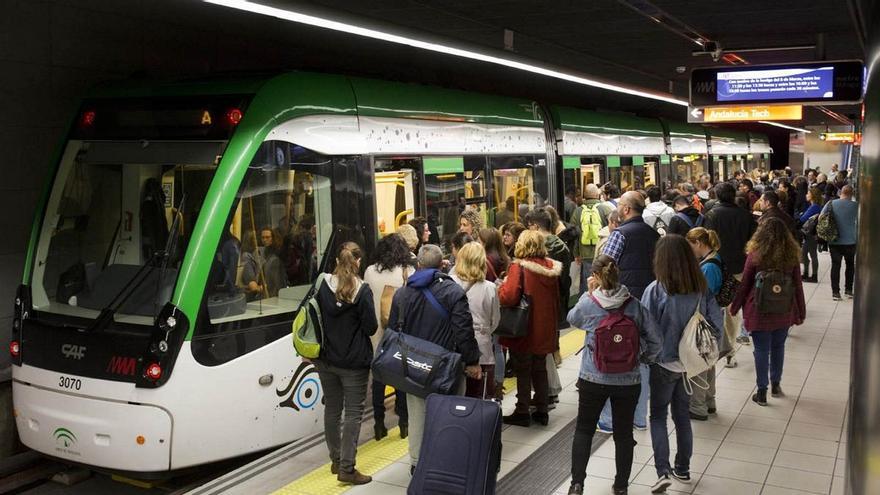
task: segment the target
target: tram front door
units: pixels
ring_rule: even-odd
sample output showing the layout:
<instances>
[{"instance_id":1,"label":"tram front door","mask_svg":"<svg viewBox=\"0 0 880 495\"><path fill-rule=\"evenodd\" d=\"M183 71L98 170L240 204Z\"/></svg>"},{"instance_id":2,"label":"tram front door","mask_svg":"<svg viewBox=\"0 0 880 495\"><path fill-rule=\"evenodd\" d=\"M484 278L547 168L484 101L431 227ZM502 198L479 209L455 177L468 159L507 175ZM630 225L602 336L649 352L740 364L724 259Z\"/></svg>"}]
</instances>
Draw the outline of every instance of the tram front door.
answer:
<instances>
[{"instance_id":1,"label":"tram front door","mask_svg":"<svg viewBox=\"0 0 880 495\"><path fill-rule=\"evenodd\" d=\"M378 230L379 237L395 232L400 225L407 223L416 216L421 215L423 201L420 175L421 167L421 160L417 158L406 158L404 159L376 159L374 163L375 179L375 199Z\"/></svg>"}]
</instances>

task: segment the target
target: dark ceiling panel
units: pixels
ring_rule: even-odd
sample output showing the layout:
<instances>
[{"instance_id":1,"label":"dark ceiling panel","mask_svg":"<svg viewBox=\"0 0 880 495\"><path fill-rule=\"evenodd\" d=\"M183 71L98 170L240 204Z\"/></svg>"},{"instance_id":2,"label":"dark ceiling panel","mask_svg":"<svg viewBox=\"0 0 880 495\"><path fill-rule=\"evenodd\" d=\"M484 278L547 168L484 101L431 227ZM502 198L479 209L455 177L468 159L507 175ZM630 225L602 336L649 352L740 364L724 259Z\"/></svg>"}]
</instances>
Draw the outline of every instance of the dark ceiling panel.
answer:
<instances>
[{"instance_id":1,"label":"dark ceiling panel","mask_svg":"<svg viewBox=\"0 0 880 495\"><path fill-rule=\"evenodd\" d=\"M602 78L665 92L671 87L679 97L686 97L689 68L723 64L706 55L693 56L692 52L700 48L696 43L667 28L682 23L726 48L752 48L816 44L818 33L823 33L826 59L861 58L861 51L846 3L841 0L707 0L653 0L652 4L669 18L663 26L625 4L646 6L645 0L564 0L553 2L502 0L475 1L471 0L319 0L311 3L333 10L459 41L478 47L502 49L504 28L515 30L514 49L521 55ZM739 53L748 63L770 63L815 60L816 50ZM287 0L274 0L274 4L283 6ZM678 67L686 68L685 72L676 71ZM646 107L654 107L642 99Z\"/></svg>"}]
</instances>

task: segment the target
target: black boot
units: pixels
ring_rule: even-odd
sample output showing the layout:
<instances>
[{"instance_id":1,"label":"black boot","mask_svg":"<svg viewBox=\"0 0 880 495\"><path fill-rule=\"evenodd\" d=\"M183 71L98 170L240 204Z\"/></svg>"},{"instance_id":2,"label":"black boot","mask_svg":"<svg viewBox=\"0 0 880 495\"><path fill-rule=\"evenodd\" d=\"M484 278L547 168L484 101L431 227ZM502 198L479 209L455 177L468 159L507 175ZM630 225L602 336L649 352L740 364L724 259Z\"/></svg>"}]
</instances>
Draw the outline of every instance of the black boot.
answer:
<instances>
[{"instance_id":1,"label":"black boot","mask_svg":"<svg viewBox=\"0 0 880 495\"><path fill-rule=\"evenodd\" d=\"M503 417L503 423L506 424L525 427L529 427L531 424L531 416L528 412L522 413L518 413L514 413Z\"/></svg>"},{"instance_id":2,"label":"black boot","mask_svg":"<svg viewBox=\"0 0 880 495\"><path fill-rule=\"evenodd\" d=\"M374 424L374 437L377 442L381 440L388 435L387 428L382 424Z\"/></svg>"},{"instance_id":3,"label":"black boot","mask_svg":"<svg viewBox=\"0 0 880 495\"><path fill-rule=\"evenodd\" d=\"M549 422L549 416L547 412L542 413L537 411L531 414L531 418L533 422L540 424L544 426L547 426Z\"/></svg>"},{"instance_id":4,"label":"black boot","mask_svg":"<svg viewBox=\"0 0 880 495\"><path fill-rule=\"evenodd\" d=\"M408 424L400 424L399 426L400 438L405 440L408 436Z\"/></svg>"},{"instance_id":5,"label":"black boot","mask_svg":"<svg viewBox=\"0 0 880 495\"><path fill-rule=\"evenodd\" d=\"M781 388L781 386L779 382L771 384L771 393L772 397L785 397L785 395Z\"/></svg>"},{"instance_id":6,"label":"black boot","mask_svg":"<svg viewBox=\"0 0 880 495\"><path fill-rule=\"evenodd\" d=\"M767 406L767 389L766 388L762 389L758 389L756 393L752 396L752 400L761 406Z\"/></svg>"}]
</instances>

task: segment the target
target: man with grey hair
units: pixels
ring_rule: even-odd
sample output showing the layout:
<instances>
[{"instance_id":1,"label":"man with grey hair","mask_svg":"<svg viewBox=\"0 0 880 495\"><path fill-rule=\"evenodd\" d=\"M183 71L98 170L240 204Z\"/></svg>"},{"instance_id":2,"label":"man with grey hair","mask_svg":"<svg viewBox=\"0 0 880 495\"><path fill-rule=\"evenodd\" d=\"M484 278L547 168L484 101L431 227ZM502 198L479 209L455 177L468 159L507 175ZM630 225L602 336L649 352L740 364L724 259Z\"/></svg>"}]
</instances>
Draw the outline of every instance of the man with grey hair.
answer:
<instances>
[{"instance_id":1,"label":"man with grey hair","mask_svg":"<svg viewBox=\"0 0 880 495\"><path fill-rule=\"evenodd\" d=\"M427 244L420 248L417 256L418 269L407 281L406 285L395 293L388 321L392 328L400 328L401 332L432 342L454 352L460 353L466 366L464 374L475 379L481 379L480 352L474 333L472 317L465 291L446 274L441 271L442 252L437 245ZM426 400L407 393L407 406L409 414L409 449L412 472L417 464L423 436L426 410ZM463 395L465 382L462 378L459 393Z\"/></svg>"}]
</instances>

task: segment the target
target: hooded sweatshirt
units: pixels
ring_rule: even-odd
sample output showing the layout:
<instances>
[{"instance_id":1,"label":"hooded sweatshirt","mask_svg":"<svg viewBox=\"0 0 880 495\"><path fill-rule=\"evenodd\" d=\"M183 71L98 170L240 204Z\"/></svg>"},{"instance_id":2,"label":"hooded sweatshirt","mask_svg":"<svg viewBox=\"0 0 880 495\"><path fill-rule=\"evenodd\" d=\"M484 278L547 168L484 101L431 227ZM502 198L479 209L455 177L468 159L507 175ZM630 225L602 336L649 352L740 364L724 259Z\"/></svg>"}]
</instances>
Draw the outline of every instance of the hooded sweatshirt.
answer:
<instances>
[{"instance_id":1,"label":"hooded sweatshirt","mask_svg":"<svg viewBox=\"0 0 880 495\"><path fill-rule=\"evenodd\" d=\"M358 279L356 284L355 295L352 302L338 301L336 297L338 282L336 275L326 277L319 290L317 296L321 311L323 335L319 359L337 367L348 369L368 369L372 363L373 351L370 339L378 327L374 310L373 296L369 286Z\"/></svg>"},{"instance_id":2,"label":"hooded sweatshirt","mask_svg":"<svg viewBox=\"0 0 880 495\"><path fill-rule=\"evenodd\" d=\"M638 300L632 297L626 287L621 285L614 290L595 289L592 294L598 301L598 305L588 293L583 294L576 305L568 314L568 320L571 325L586 331L583 356L578 377L591 382L606 385L630 385L639 384L641 380L638 364L627 373L603 373L597 369L594 356L595 342L595 330L610 311L616 309L629 300L623 310L624 314L633 320L639 329L640 338L641 362L651 363L655 361L660 351L662 343L656 324Z\"/></svg>"},{"instance_id":3,"label":"hooded sweatshirt","mask_svg":"<svg viewBox=\"0 0 880 495\"><path fill-rule=\"evenodd\" d=\"M676 211L662 201L648 203L643 213L643 219L647 224L656 230L656 225L659 218L665 223L668 228Z\"/></svg>"},{"instance_id":4,"label":"hooded sweatshirt","mask_svg":"<svg viewBox=\"0 0 880 495\"><path fill-rule=\"evenodd\" d=\"M389 318L389 327L442 346L450 351L460 353L464 362L468 365L480 364L480 351L474 335L473 320L464 290L447 275L435 268L418 270L408 278L406 285L395 293ZM443 314L431 304L424 293L429 289L444 310Z\"/></svg>"}]
</instances>

